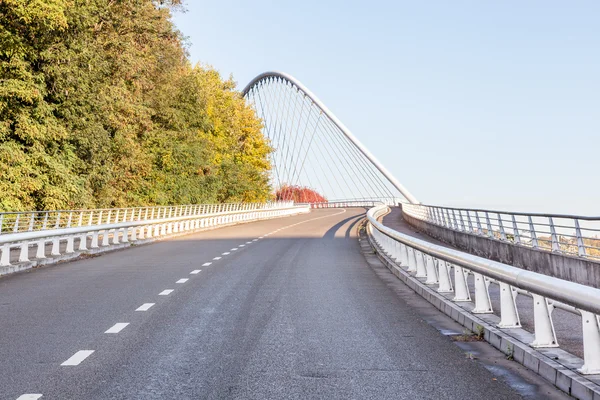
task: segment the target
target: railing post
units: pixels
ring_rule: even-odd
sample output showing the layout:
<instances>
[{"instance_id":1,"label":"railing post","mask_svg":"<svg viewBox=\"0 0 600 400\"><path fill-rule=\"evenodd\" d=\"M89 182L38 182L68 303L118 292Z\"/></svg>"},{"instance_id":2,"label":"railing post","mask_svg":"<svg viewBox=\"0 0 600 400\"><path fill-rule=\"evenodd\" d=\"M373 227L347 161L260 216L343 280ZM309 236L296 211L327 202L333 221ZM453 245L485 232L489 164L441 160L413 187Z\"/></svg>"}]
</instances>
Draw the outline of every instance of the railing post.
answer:
<instances>
[{"instance_id":1,"label":"railing post","mask_svg":"<svg viewBox=\"0 0 600 400\"><path fill-rule=\"evenodd\" d=\"M425 284L429 285L433 285L438 284L439 280L438 278L437 271L433 257L428 254L426 255L425 256L426 270L426 274L427 278L425 282Z\"/></svg>"},{"instance_id":2,"label":"railing post","mask_svg":"<svg viewBox=\"0 0 600 400\"><path fill-rule=\"evenodd\" d=\"M482 235L483 235L483 231L481 223L479 216L479 212L477 211L475 211L476 224L477 234Z\"/></svg>"},{"instance_id":3,"label":"railing post","mask_svg":"<svg viewBox=\"0 0 600 400\"><path fill-rule=\"evenodd\" d=\"M15 233L19 232L19 228L20 214L18 213L17 212L13 228L13 232Z\"/></svg>"},{"instance_id":4,"label":"railing post","mask_svg":"<svg viewBox=\"0 0 600 400\"><path fill-rule=\"evenodd\" d=\"M557 236L554 223L552 217L548 217L550 227L551 235L551 248L552 252L561 252L560 248L560 244Z\"/></svg>"},{"instance_id":5,"label":"railing post","mask_svg":"<svg viewBox=\"0 0 600 400\"><path fill-rule=\"evenodd\" d=\"M10 266L10 244L6 243L2 245L0 259L0 266Z\"/></svg>"},{"instance_id":6,"label":"railing post","mask_svg":"<svg viewBox=\"0 0 600 400\"><path fill-rule=\"evenodd\" d=\"M32 212L30 215L30 218L28 230L29 232L33 231L34 227L35 218L36 212Z\"/></svg>"},{"instance_id":7,"label":"railing post","mask_svg":"<svg viewBox=\"0 0 600 400\"><path fill-rule=\"evenodd\" d=\"M415 255L415 250L411 247L407 246L408 258L408 267L407 272L416 272L417 270L416 266L417 262Z\"/></svg>"},{"instance_id":8,"label":"railing post","mask_svg":"<svg viewBox=\"0 0 600 400\"><path fill-rule=\"evenodd\" d=\"M500 238L501 240L505 240L507 239L505 231L502 220L501 214L499 212L497 215L500 232Z\"/></svg>"},{"instance_id":9,"label":"railing post","mask_svg":"<svg viewBox=\"0 0 600 400\"><path fill-rule=\"evenodd\" d=\"M421 251L415 250L416 266L416 273L415 277L418 278L426 278L427 276L427 271L425 267L424 259L424 255Z\"/></svg>"},{"instance_id":10,"label":"railing post","mask_svg":"<svg viewBox=\"0 0 600 400\"><path fill-rule=\"evenodd\" d=\"M501 321L496 325L500 328L517 328L521 327L517 306L516 302L517 292L515 288L508 284L503 282L498 282L500 289L501 309L500 313Z\"/></svg>"},{"instance_id":11,"label":"railing post","mask_svg":"<svg viewBox=\"0 0 600 400\"><path fill-rule=\"evenodd\" d=\"M586 249L584 241L580 227L578 220L579 219L575 219L576 234L578 249L578 255L581 257L586 257Z\"/></svg>"},{"instance_id":12,"label":"railing post","mask_svg":"<svg viewBox=\"0 0 600 400\"><path fill-rule=\"evenodd\" d=\"M72 221L73 212L71 212L73 211L69 212L67 223L67 228L71 227Z\"/></svg>"},{"instance_id":13,"label":"railing post","mask_svg":"<svg viewBox=\"0 0 600 400\"><path fill-rule=\"evenodd\" d=\"M584 364L578 371L583 374L600 374L600 318L588 311L581 310L583 334L584 360Z\"/></svg>"},{"instance_id":14,"label":"railing post","mask_svg":"<svg viewBox=\"0 0 600 400\"><path fill-rule=\"evenodd\" d=\"M558 347L558 343L556 337L551 314L554 308L554 306L543 296L532 293L534 305L534 328L535 340L530 345L535 348L548 347Z\"/></svg>"},{"instance_id":15,"label":"railing post","mask_svg":"<svg viewBox=\"0 0 600 400\"><path fill-rule=\"evenodd\" d=\"M466 230L466 229L462 213L462 210L459 210L459 214L461 226L461 229L464 233ZM467 212L468 214L468 211Z\"/></svg>"},{"instance_id":16,"label":"railing post","mask_svg":"<svg viewBox=\"0 0 600 400\"><path fill-rule=\"evenodd\" d=\"M466 212L467 216L468 225L469 231L469 233L473 233L473 226L471 217L470 213L471 212L467 210Z\"/></svg>"},{"instance_id":17,"label":"railing post","mask_svg":"<svg viewBox=\"0 0 600 400\"><path fill-rule=\"evenodd\" d=\"M539 247L538 244L537 236L535 231L535 227L533 223L532 218L531 216L528 216L529 227L531 239L531 243L533 248L537 248Z\"/></svg>"},{"instance_id":18,"label":"railing post","mask_svg":"<svg viewBox=\"0 0 600 400\"><path fill-rule=\"evenodd\" d=\"M487 234L488 237L493 238L493 230L489 216L489 212L485 211L486 223L488 231Z\"/></svg>"},{"instance_id":19,"label":"railing post","mask_svg":"<svg viewBox=\"0 0 600 400\"><path fill-rule=\"evenodd\" d=\"M520 244L521 242L520 235L518 227L515 216L516 215L512 214L512 223L513 227L514 239L515 244Z\"/></svg>"},{"instance_id":20,"label":"railing post","mask_svg":"<svg viewBox=\"0 0 600 400\"><path fill-rule=\"evenodd\" d=\"M455 210L453 208L452 211L452 215L453 225L453 229L458 230L456 231L460 230L457 219L455 214Z\"/></svg>"},{"instance_id":21,"label":"railing post","mask_svg":"<svg viewBox=\"0 0 600 400\"><path fill-rule=\"evenodd\" d=\"M475 299L475 307L472 311L472 313L476 314L493 313L488 287L489 289L489 280L479 273L473 273L474 277Z\"/></svg>"},{"instance_id":22,"label":"railing post","mask_svg":"<svg viewBox=\"0 0 600 400\"><path fill-rule=\"evenodd\" d=\"M437 289L438 293L452 293L453 291L452 283L450 275L450 264L443 260L439 259L437 260L438 268L438 273L439 285Z\"/></svg>"},{"instance_id":23,"label":"railing post","mask_svg":"<svg viewBox=\"0 0 600 400\"><path fill-rule=\"evenodd\" d=\"M470 302L471 298L469 290L467 281L468 271L457 265L454 265L455 285L455 296L453 299L454 302Z\"/></svg>"}]
</instances>

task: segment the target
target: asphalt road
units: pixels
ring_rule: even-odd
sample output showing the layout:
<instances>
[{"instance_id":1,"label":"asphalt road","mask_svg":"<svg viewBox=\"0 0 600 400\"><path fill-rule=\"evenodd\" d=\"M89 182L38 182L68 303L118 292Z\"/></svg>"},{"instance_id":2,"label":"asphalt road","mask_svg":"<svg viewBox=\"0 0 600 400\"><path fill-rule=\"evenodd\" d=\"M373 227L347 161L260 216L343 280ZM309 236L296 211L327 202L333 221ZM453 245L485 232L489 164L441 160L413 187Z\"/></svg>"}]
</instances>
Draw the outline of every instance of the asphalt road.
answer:
<instances>
[{"instance_id":1,"label":"asphalt road","mask_svg":"<svg viewBox=\"0 0 600 400\"><path fill-rule=\"evenodd\" d=\"M484 366L465 357L464 351L427 322L367 264L356 236L356 224L364 210L317 210L307 215L264 221L199 233L5 277L0 279L0 399L80 399L338 399L464 399L468 398L513 399L522 397L500 378L496 379Z\"/></svg>"}]
</instances>

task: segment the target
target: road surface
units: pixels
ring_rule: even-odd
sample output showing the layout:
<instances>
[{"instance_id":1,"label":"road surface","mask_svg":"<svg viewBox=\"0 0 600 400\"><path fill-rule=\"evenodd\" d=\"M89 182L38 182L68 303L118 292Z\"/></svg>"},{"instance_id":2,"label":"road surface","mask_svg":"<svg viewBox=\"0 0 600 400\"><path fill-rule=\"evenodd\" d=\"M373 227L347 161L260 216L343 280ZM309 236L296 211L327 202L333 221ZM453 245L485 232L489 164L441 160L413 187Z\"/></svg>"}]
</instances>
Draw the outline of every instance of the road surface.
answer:
<instances>
[{"instance_id":1,"label":"road surface","mask_svg":"<svg viewBox=\"0 0 600 400\"><path fill-rule=\"evenodd\" d=\"M522 395L479 363L465 357L465 352L426 321L366 262L356 235L356 226L364 209L333 209L198 233L0 278L0 399L305 399L309 398L398 399L518 399Z\"/></svg>"}]
</instances>

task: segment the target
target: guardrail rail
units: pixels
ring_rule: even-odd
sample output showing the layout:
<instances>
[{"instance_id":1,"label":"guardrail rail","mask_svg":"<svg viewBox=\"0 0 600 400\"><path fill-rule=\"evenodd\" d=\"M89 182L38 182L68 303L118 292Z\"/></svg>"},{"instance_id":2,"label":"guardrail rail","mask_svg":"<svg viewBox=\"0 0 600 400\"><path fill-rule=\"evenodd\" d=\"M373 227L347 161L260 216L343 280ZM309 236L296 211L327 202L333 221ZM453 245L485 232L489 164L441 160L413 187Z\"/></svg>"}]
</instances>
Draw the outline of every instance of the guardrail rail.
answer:
<instances>
[{"instance_id":1,"label":"guardrail rail","mask_svg":"<svg viewBox=\"0 0 600 400\"><path fill-rule=\"evenodd\" d=\"M453 302L474 302L474 307L471 312L475 314L493 313L488 287L491 282L500 285L500 321L497 327L502 330L521 327L516 299L518 295L526 295L532 298L534 315L534 341L529 345L539 348L559 346L554 329L552 310L556 307L581 315L584 359L583 365L577 370L582 374L600 374L600 289L525 270L501 263L430 243L390 229L379 222L378 218L389 212L389 208L383 204L369 210L367 214L367 231L381 251L386 254L400 267L417 278L422 278L424 284L436 287L438 293L454 293ZM471 295L467 277L473 275L474 296Z\"/></svg>"},{"instance_id":2,"label":"guardrail rail","mask_svg":"<svg viewBox=\"0 0 600 400\"><path fill-rule=\"evenodd\" d=\"M309 206L297 206L290 202L274 202L276 203L195 205L164 207L147 207L123 209L89 210L7 213L0 214L4 222L10 221L11 231L0 234L0 267L9 267L11 263L11 251L18 251L18 263L30 262L30 248L34 247L36 251L33 258L41 260L46 258L46 245L51 244L50 255L55 256L75 253L76 243L78 252L180 233L241 222L245 222L310 212ZM25 225L19 221L29 221Z\"/></svg>"},{"instance_id":3,"label":"guardrail rail","mask_svg":"<svg viewBox=\"0 0 600 400\"><path fill-rule=\"evenodd\" d=\"M402 203L403 212L416 219L451 230L487 237L492 239L552 252L593 259L600 259L600 217L592 217L557 214L526 213L476 209L454 208L430 205Z\"/></svg>"}]
</instances>

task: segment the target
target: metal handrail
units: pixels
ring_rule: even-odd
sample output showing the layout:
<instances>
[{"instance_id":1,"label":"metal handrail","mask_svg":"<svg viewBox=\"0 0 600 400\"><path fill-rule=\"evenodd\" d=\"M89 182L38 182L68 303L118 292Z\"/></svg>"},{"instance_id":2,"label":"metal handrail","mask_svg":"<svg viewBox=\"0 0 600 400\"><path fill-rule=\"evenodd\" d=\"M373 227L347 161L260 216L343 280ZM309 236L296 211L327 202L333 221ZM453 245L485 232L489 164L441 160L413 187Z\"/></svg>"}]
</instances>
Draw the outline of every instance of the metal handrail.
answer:
<instances>
[{"instance_id":1,"label":"metal handrail","mask_svg":"<svg viewBox=\"0 0 600 400\"><path fill-rule=\"evenodd\" d=\"M535 347L558 347L551 314L553 302L558 301L578 310L582 316L584 352L584 364L579 370L582 374L600 374L600 289L525 270L449 248L433 244L396 231L383 225L377 219L389 211L389 207L382 205L367 211L368 231L380 248L401 266L407 267L409 272L414 272L416 278L424 278L426 284L438 285L437 291L441 293L455 293L454 302L472 301L466 275L472 274L474 279L475 297L473 313L493 313L487 282L494 279L501 285L500 298L501 307L499 328L504 329L521 327L516 300L517 293L525 291L532 295L534 307L535 340L531 345ZM449 272L454 269L454 281Z\"/></svg>"},{"instance_id":2,"label":"metal handrail","mask_svg":"<svg viewBox=\"0 0 600 400\"><path fill-rule=\"evenodd\" d=\"M477 209L455 208L441 206L403 203L402 207L404 213L416 219L451 230L468 233L514 244L552 252L588 258L600 259L600 217L583 216L559 214L530 213Z\"/></svg>"},{"instance_id":3,"label":"metal handrail","mask_svg":"<svg viewBox=\"0 0 600 400\"><path fill-rule=\"evenodd\" d=\"M0 212L0 235L11 233L37 231L78 226L89 226L107 223L117 223L123 221L144 221L159 218L195 215L201 215L213 212L220 212L257 209L269 207L285 207L294 203L285 201L270 203L229 203L207 204L195 204L168 206L133 207L127 208L112 208L65 210L28 211L16 212Z\"/></svg>"},{"instance_id":4,"label":"metal handrail","mask_svg":"<svg viewBox=\"0 0 600 400\"><path fill-rule=\"evenodd\" d=\"M33 246L37 247L36 259L46 258L45 247L47 242L52 242L51 255L56 256L60 255L61 249L60 243L66 241L66 254L74 253L75 240L79 239L79 250L83 251L88 250L88 240L91 236L91 248L98 248L100 236L102 237L102 246L110 246L109 241L112 237L112 244L139 240L147 238L161 236L208 227L220 226L232 222L253 220L265 217L281 216L310 211L308 206L296 206L289 202L251 205L241 204L231 207L220 206L213 209L221 210L231 208L232 210L209 212L187 212L177 216L169 216L163 213L152 219L136 219L89 225L81 224L75 226L57 227L53 229L35 230L7 233L0 236L0 267L11 267L11 253L13 249L19 249L18 263L30 262L29 248Z\"/></svg>"}]
</instances>

